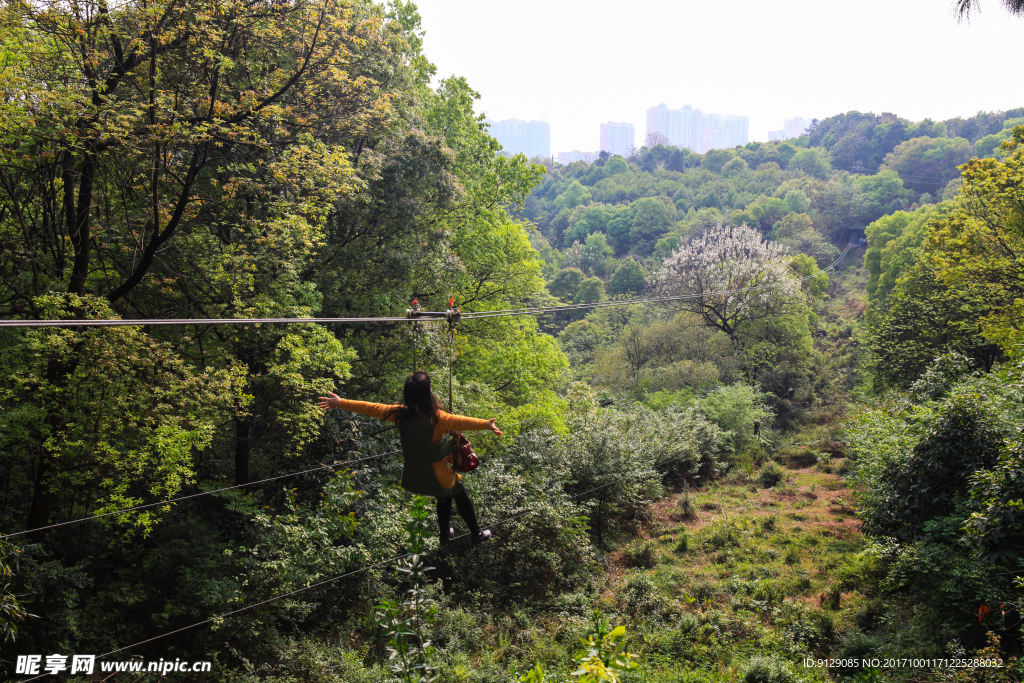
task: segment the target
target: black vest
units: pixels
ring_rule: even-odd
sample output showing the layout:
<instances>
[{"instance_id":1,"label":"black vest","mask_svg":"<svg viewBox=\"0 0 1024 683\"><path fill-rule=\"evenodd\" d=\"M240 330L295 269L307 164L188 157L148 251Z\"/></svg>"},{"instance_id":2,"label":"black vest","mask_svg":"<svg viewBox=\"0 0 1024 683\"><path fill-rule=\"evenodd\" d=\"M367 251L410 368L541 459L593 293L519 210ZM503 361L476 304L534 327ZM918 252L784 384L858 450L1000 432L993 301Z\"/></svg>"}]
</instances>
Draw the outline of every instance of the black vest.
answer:
<instances>
[{"instance_id":1,"label":"black vest","mask_svg":"<svg viewBox=\"0 0 1024 683\"><path fill-rule=\"evenodd\" d=\"M429 417L400 420L398 427L404 459L404 465L401 483L402 488L415 494L440 498L447 498L458 494L461 490L461 483L457 479L452 489L446 492L441 486L434 471L433 463L442 460L453 451L453 440L450 435L446 435L436 444L431 444L434 428Z\"/></svg>"}]
</instances>

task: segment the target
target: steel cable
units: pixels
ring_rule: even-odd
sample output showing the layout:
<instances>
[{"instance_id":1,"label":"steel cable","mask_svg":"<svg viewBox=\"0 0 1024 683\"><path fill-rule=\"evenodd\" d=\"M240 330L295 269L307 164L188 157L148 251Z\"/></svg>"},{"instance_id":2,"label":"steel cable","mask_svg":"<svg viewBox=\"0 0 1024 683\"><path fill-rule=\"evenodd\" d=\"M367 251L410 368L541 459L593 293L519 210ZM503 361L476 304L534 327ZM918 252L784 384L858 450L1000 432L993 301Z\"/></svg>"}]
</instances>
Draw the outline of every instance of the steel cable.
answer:
<instances>
[{"instance_id":1,"label":"steel cable","mask_svg":"<svg viewBox=\"0 0 1024 683\"><path fill-rule=\"evenodd\" d=\"M328 469L335 468L363 461L400 453L400 449L388 452L310 469L255 481L188 495L163 501L125 508L88 517L71 520L42 527L12 533L0 536L0 540L12 537L46 530L86 521L143 509L165 505L225 491L242 488Z\"/></svg>"},{"instance_id":2,"label":"steel cable","mask_svg":"<svg viewBox=\"0 0 1024 683\"><path fill-rule=\"evenodd\" d=\"M320 324L335 323L410 322L447 321L442 317L428 317L288 318L234 318L212 319L124 319L102 320L0 320L0 328L96 327L199 325L260 324L283 323L316 323ZM763 285L676 296L651 297L590 303L531 307L466 313L461 315L462 320L556 312L651 303L663 303L767 289L777 286L773 283ZM834 262L814 275L797 278L799 283L834 269L853 246L852 240Z\"/></svg>"},{"instance_id":3,"label":"steel cable","mask_svg":"<svg viewBox=\"0 0 1024 683\"><path fill-rule=\"evenodd\" d=\"M245 318L177 319L140 319L78 320L56 319L32 320L0 320L0 327L25 327L29 328L48 327L102 327L192 325L236 325L282 323L316 323L320 324L335 323L411 322L425 319L400 317L354 317L352 318Z\"/></svg>"}]
</instances>

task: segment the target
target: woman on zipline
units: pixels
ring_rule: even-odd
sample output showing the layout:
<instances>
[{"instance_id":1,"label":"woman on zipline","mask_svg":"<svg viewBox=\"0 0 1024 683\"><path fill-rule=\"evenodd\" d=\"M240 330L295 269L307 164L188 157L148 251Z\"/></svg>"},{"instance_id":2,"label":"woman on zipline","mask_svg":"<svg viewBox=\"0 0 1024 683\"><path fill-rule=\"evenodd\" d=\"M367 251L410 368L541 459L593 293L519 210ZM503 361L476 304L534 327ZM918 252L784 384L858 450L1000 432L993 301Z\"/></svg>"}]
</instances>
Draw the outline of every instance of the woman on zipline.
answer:
<instances>
[{"instance_id":1,"label":"woman on zipline","mask_svg":"<svg viewBox=\"0 0 1024 683\"><path fill-rule=\"evenodd\" d=\"M473 505L461 482L461 476L449 466L449 456L452 451L453 439L445 435L450 431L489 430L499 436L503 433L495 426L495 419L487 420L455 415L442 410L444 404L432 393L430 374L420 371L412 374L404 385L402 405L391 405L343 399L332 392L326 397L319 397L319 407L323 409L338 408L397 423L404 459L404 465L401 483L403 488L413 493L437 498L440 545L445 546L454 536L454 530L449 526L453 498L460 515L470 529L472 543L476 544L490 538L491 530L480 530Z\"/></svg>"}]
</instances>

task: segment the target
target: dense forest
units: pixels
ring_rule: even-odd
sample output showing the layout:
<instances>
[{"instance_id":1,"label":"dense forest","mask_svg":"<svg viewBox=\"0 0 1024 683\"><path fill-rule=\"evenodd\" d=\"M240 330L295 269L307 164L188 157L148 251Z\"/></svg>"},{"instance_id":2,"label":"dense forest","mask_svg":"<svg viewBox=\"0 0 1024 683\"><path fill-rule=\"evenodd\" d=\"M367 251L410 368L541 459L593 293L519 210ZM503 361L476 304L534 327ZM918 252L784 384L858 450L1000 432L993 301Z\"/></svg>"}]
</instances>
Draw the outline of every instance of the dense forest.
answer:
<instances>
[{"instance_id":1,"label":"dense forest","mask_svg":"<svg viewBox=\"0 0 1024 683\"><path fill-rule=\"evenodd\" d=\"M208 670L164 670L181 679L280 683L344 681L653 681L789 683L835 680L1020 681L1024 588L1024 108L957 119L889 122L856 110L818 121L801 138L698 153L661 145L565 166L503 153L474 107L479 96L463 78L435 80L414 4L305 0L289 3L158 0L154 3L7 3L0 10L0 52L4 66L0 123L0 617L3 676L156 681L146 662L210 662ZM493 539L475 546L463 535L439 549L432 501L402 490L399 436L388 424L315 404L329 390L347 398L396 403L412 370L429 371L442 401L457 413L496 420L503 434L470 433L483 465L463 478ZM236 319L375 318L368 322L86 326L88 320ZM462 321L399 321L414 304L429 311L461 310ZM97 655L94 671L72 669L79 655Z\"/></svg>"}]
</instances>

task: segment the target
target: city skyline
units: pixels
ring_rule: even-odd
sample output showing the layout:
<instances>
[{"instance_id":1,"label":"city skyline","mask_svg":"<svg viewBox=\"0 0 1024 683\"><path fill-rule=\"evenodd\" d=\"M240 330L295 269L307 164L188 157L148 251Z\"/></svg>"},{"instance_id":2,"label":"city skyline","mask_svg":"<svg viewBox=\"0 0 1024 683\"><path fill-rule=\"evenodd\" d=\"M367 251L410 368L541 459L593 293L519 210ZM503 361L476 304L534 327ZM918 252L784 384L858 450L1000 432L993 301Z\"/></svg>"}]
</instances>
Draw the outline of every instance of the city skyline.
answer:
<instances>
[{"instance_id":1,"label":"city skyline","mask_svg":"<svg viewBox=\"0 0 1024 683\"><path fill-rule=\"evenodd\" d=\"M725 115L705 112L688 104L678 109L671 109L664 103L647 109L645 142L652 135L662 135L672 145L685 148L698 153L705 153L711 149L731 147L748 144L749 140L749 115Z\"/></svg>"},{"instance_id":2,"label":"city skyline","mask_svg":"<svg viewBox=\"0 0 1024 683\"><path fill-rule=\"evenodd\" d=\"M663 101L677 107L688 102L707 111L745 114L750 117L749 140L766 142L768 130L779 130L784 119L797 116L822 118L850 111L897 112L905 120L944 119L1022 106L1020 88L1011 88L997 68L981 74L964 55L983 54L994 64L1015 64L1024 19L1009 17L997 0L983 0L969 22L957 22L948 4L931 0L908 0L896 4L872 0L857 9L798 0L779 6L740 0L723 22L720 8L687 0L671 3L637 0L623 17L620 6L600 1L583 12L575 2L524 0L514 13L502 7L459 0L421 0L416 3L423 20L425 57L438 67L434 84L453 76L463 78L481 96L474 108L496 118L546 119L552 125L551 150L597 149L596 134L600 121L631 122L636 128L637 144L642 143L646 108ZM906 75L906 64L931 63L937 87L915 87ZM661 27L685 27L686 48L681 51L678 41L652 39ZM785 49L768 49L768 36L791 36L798 42ZM558 69L553 65L577 63L585 58L586 68ZM545 41L537 22L562 39ZM707 57L705 67L683 55ZM658 17L654 27L639 29L652 17ZM637 30L625 30L630 18L637 23Z\"/></svg>"},{"instance_id":3,"label":"city skyline","mask_svg":"<svg viewBox=\"0 0 1024 683\"><path fill-rule=\"evenodd\" d=\"M634 148L643 146L644 140L637 144L634 125L627 122L604 122L599 124L598 143L595 148L556 150L550 146L551 126L547 121L521 119L517 117L498 119L487 116L484 121L489 127L489 133L501 144L503 153L512 154L522 153L529 158L537 156L556 159L562 164L581 160L592 162L602 150L614 155L629 156ZM686 105L679 109L669 109L665 103L647 109L646 141L652 133L662 134L670 145L686 148L699 153L704 153L711 149L741 146L749 143L749 117L745 115L727 115L705 112L701 109ZM792 120L786 120L783 129L792 128Z\"/></svg>"}]
</instances>

